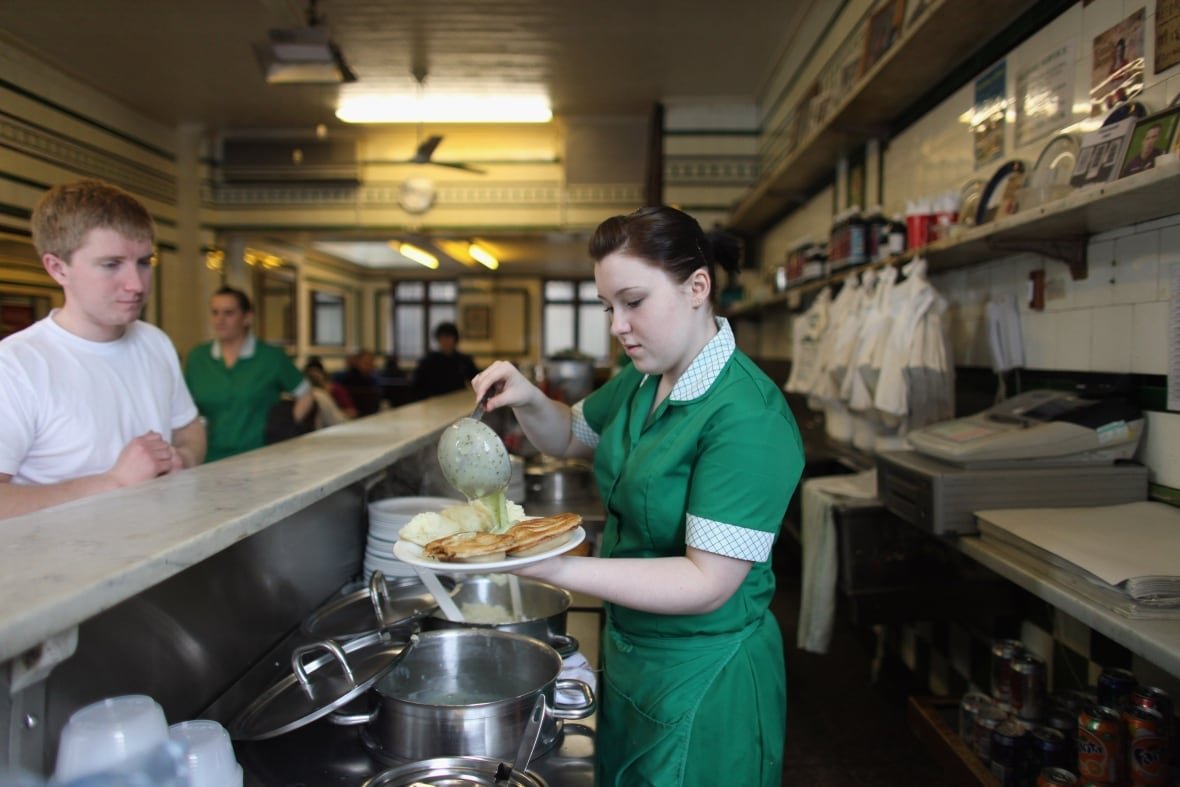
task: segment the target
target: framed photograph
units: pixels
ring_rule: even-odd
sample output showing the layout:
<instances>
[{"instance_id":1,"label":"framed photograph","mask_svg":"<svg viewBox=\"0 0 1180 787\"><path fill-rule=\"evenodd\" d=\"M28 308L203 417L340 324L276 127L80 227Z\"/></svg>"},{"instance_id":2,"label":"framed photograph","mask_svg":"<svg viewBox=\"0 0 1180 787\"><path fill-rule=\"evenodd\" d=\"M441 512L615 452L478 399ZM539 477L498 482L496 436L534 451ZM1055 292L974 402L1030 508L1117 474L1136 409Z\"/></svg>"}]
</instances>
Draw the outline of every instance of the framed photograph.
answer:
<instances>
[{"instance_id":1,"label":"framed photograph","mask_svg":"<svg viewBox=\"0 0 1180 787\"><path fill-rule=\"evenodd\" d=\"M491 339L491 307L486 304L471 304L463 307L462 314L462 334L465 339L478 340L486 340Z\"/></svg>"},{"instance_id":2,"label":"framed photograph","mask_svg":"<svg viewBox=\"0 0 1180 787\"><path fill-rule=\"evenodd\" d=\"M905 20L905 12L906 0L885 0L869 17L864 40L864 53L861 59L861 75L868 73L890 48L900 36Z\"/></svg>"},{"instance_id":3,"label":"framed photograph","mask_svg":"<svg viewBox=\"0 0 1180 787\"><path fill-rule=\"evenodd\" d=\"M1180 108L1176 108L1137 120L1124 154L1119 177L1123 177L1154 168L1157 157L1170 151L1177 136L1177 126L1180 121Z\"/></svg>"},{"instance_id":4,"label":"framed photograph","mask_svg":"<svg viewBox=\"0 0 1180 787\"><path fill-rule=\"evenodd\" d=\"M1127 142L1136 123L1136 118L1128 118L1088 133L1083 139L1074 168L1069 181L1070 185L1076 188L1109 181L1117 177L1123 160Z\"/></svg>"}]
</instances>

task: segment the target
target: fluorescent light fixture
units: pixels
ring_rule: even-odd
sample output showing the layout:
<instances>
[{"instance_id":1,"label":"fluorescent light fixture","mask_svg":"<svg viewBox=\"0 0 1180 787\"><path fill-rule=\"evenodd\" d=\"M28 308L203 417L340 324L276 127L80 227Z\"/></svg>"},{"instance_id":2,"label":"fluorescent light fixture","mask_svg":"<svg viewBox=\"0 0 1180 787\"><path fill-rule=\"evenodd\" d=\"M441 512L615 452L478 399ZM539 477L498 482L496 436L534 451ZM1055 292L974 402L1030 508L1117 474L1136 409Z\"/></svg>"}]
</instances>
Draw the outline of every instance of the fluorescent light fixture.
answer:
<instances>
[{"instance_id":1,"label":"fluorescent light fixture","mask_svg":"<svg viewBox=\"0 0 1180 787\"><path fill-rule=\"evenodd\" d=\"M437 95L427 97L385 96L368 94L342 97L335 116L343 122L356 123L545 123L552 119L552 112L547 98L543 96Z\"/></svg>"},{"instance_id":2,"label":"fluorescent light fixture","mask_svg":"<svg viewBox=\"0 0 1180 787\"><path fill-rule=\"evenodd\" d=\"M497 270L499 266L499 261L493 254L473 240L468 247L468 254L475 260L486 267L491 270Z\"/></svg>"},{"instance_id":3,"label":"fluorescent light fixture","mask_svg":"<svg viewBox=\"0 0 1180 787\"><path fill-rule=\"evenodd\" d=\"M439 268L439 261L437 257L421 248L412 244L404 242L391 242L400 254L432 270Z\"/></svg>"}]
</instances>

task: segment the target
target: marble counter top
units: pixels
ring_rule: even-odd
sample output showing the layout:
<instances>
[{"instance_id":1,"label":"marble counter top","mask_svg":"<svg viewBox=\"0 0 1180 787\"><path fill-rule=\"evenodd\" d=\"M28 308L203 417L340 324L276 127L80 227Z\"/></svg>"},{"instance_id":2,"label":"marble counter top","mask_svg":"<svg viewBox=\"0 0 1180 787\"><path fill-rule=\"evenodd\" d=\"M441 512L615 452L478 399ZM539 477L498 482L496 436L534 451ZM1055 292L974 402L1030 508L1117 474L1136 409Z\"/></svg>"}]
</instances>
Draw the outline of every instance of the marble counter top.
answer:
<instances>
[{"instance_id":1,"label":"marble counter top","mask_svg":"<svg viewBox=\"0 0 1180 787\"><path fill-rule=\"evenodd\" d=\"M1034 557L975 536L964 536L956 542L963 553L1053 605L1173 675L1180 676L1180 617L1148 619L1130 618L1111 609L1105 598L1116 593L1101 588L1082 577Z\"/></svg>"},{"instance_id":2,"label":"marble counter top","mask_svg":"<svg viewBox=\"0 0 1180 787\"><path fill-rule=\"evenodd\" d=\"M161 581L349 485L369 477L434 440L445 426L471 412L472 398L466 391L391 410L139 485L0 522L0 664Z\"/></svg>"}]
</instances>

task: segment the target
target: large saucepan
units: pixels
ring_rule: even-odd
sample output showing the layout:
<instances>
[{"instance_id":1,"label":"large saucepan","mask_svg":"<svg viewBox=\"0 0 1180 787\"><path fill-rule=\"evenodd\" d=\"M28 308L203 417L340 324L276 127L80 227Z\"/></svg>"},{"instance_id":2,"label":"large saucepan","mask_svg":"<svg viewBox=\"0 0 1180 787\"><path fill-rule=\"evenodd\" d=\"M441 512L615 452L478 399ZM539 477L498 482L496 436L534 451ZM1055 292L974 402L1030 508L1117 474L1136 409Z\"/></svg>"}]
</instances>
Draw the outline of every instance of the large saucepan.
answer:
<instances>
[{"instance_id":1,"label":"large saucepan","mask_svg":"<svg viewBox=\"0 0 1180 787\"><path fill-rule=\"evenodd\" d=\"M552 647L525 635L482 628L425 631L402 653L394 668L375 684L376 706L370 715L335 715L331 720L339 724L368 723L362 738L378 759L393 763L449 756L482 756L510 760L516 751L539 693L545 695L547 711L536 750L539 755L559 743L562 720L586 718L595 710L593 691L584 681L558 678L563 660ZM565 706L558 698L558 690L579 692L582 704Z\"/></svg>"},{"instance_id":2,"label":"large saucepan","mask_svg":"<svg viewBox=\"0 0 1180 787\"><path fill-rule=\"evenodd\" d=\"M467 575L452 598L467 619L463 621L451 621L440 614L437 608L420 622L424 630L460 628L489 628L529 636L547 643L564 657L578 650L579 642L566 633L568 611L573 599L567 590L540 581L526 578L517 578L520 590L521 616L514 619L509 576L505 574Z\"/></svg>"}]
</instances>

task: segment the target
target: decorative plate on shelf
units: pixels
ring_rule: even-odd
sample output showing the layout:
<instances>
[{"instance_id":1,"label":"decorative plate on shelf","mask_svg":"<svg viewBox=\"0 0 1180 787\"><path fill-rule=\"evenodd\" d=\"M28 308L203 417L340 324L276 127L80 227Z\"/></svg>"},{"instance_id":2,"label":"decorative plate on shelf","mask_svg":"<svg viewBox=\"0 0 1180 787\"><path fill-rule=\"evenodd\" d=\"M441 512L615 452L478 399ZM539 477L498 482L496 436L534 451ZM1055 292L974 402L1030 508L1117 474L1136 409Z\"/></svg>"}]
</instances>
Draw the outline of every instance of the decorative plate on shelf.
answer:
<instances>
[{"instance_id":1,"label":"decorative plate on shelf","mask_svg":"<svg viewBox=\"0 0 1180 787\"><path fill-rule=\"evenodd\" d=\"M1075 166L1080 145L1079 140L1071 134L1061 134L1051 139L1042 151L1028 178L1028 187L1040 187L1056 185L1068 185L1072 173Z\"/></svg>"},{"instance_id":2,"label":"decorative plate on shelf","mask_svg":"<svg viewBox=\"0 0 1180 787\"><path fill-rule=\"evenodd\" d=\"M957 221L960 226L971 226L975 224L979 203L985 184L982 179L972 179L965 184L960 193L959 211Z\"/></svg>"},{"instance_id":3,"label":"decorative plate on shelf","mask_svg":"<svg viewBox=\"0 0 1180 787\"><path fill-rule=\"evenodd\" d=\"M980 198L976 215L976 225L986 224L999 217L1013 214L1019 209L1018 192L1023 187L1028 168L1024 161L1015 159L1001 165L986 185Z\"/></svg>"}]
</instances>

